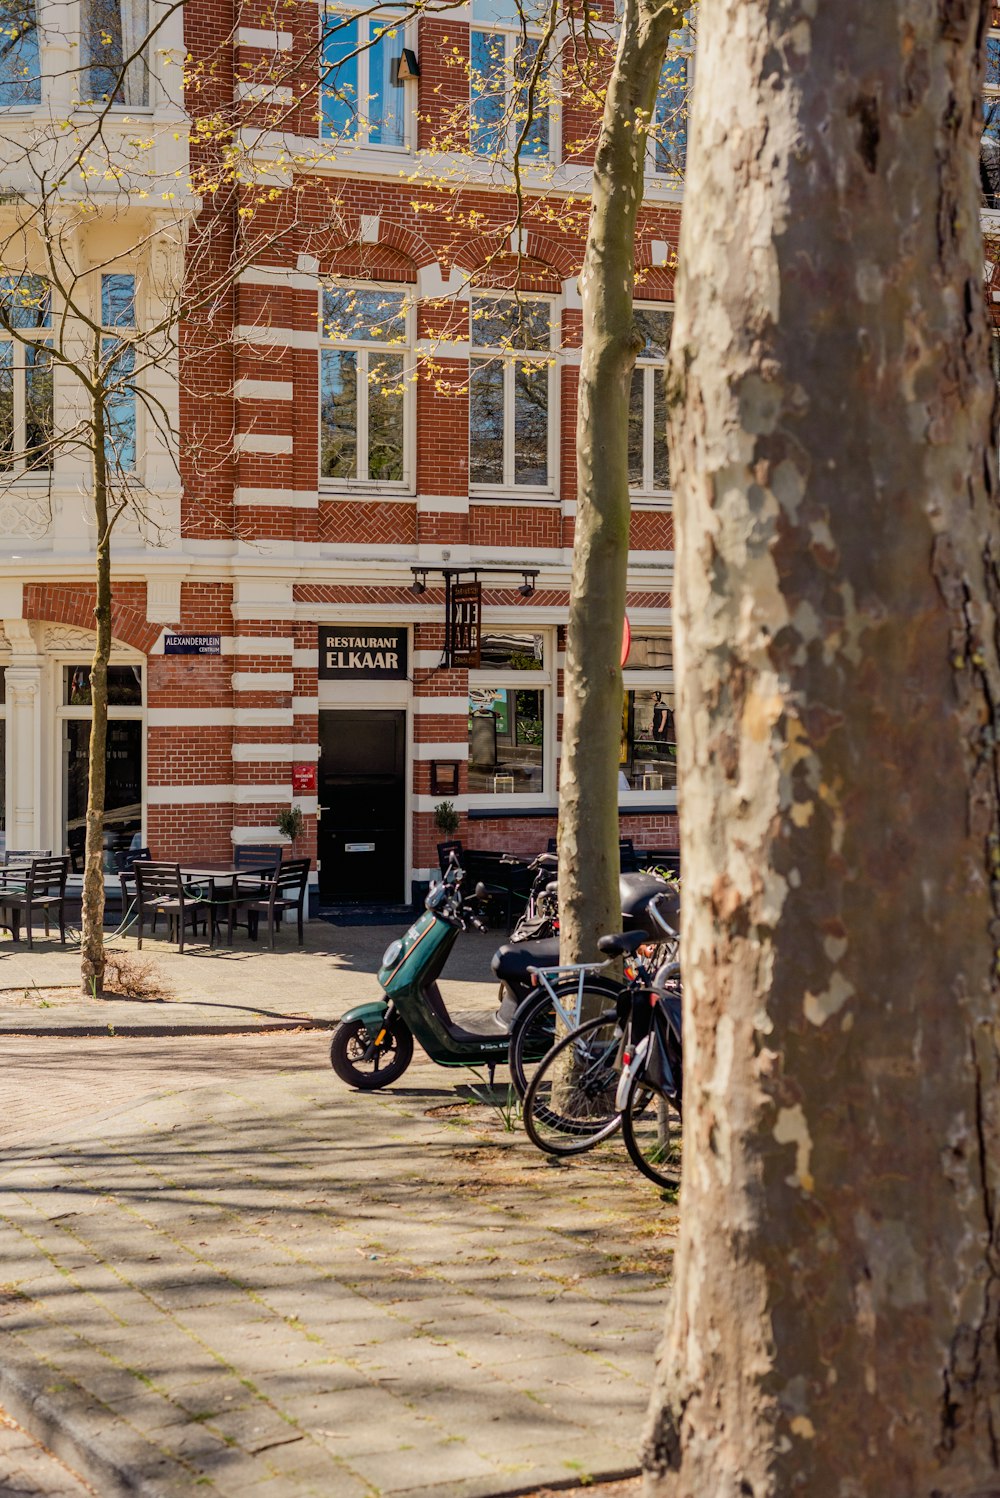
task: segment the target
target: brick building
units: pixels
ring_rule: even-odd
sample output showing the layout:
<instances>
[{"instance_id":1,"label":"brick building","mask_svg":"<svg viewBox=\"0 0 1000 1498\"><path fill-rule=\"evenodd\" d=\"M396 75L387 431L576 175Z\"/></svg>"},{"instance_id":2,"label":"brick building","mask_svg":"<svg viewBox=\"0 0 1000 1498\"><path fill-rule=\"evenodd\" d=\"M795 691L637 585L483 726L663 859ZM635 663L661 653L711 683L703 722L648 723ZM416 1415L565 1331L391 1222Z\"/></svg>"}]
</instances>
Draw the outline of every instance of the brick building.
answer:
<instances>
[{"instance_id":1,"label":"brick building","mask_svg":"<svg viewBox=\"0 0 1000 1498\"><path fill-rule=\"evenodd\" d=\"M79 37L47 29L43 0L36 42L0 80L24 138L66 80L61 48L80 48L79 97L100 94L129 122L146 110L160 174L196 172L213 150L177 124L228 106L255 136L256 160L286 150L272 209L255 186L254 255L237 207L201 203L197 223L214 216L214 255L244 251L235 283L183 339L177 367L146 371L175 411L179 474L152 423L135 414L134 464L157 503L157 529L130 515L116 529L107 827L116 846L149 845L156 856L228 856L234 844L273 841L277 813L296 804L307 824L298 848L319 860L322 899L404 899L437 865L434 805L453 800L468 844L524 852L543 847L556 828L564 628L575 508L574 415L581 315L578 286L594 121L569 86L567 35L553 41L548 78L562 70L563 99L545 95L523 157L525 195L520 223L502 155L518 126L515 75L526 53L510 8L483 0L388 25L340 11L188 0L146 50L147 74L115 66L150 17L145 0L79 1ZM9 470L0 509L6 535L0 570L6 847L82 847L93 608L93 535L81 458L58 449L44 469ZM622 832L662 844L676 838L670 634L672 532L662 379L681 191L665 150L652 143L638 263L646 345L634 385L629 688L623 713ZM108 221L91 255L94 307L130 299L140 324L154 283L150 259L122 235L109 199ZM483 572L483 655L479 671L442 667L445 568ZM16 455L31 394L22 350L13 349L9 450ZM180 90L165 62L183 46L203 75ZM50 397L57 426L66 398L58 368ZM95 63L95 27L113 54Z\"/></svg>"},{"instance_id":2,"label":"brick building","mask_svg":"<svg viewBox=\"0 0 1000 1498\"><path fill-rule=\"evenodd\" d=\"M109 329L142 321L171 275L178 285L227 261L239 267L233 283L185 323L179 354L138 374L170 415L180 464L158 424L132 412L132 458L156 516L126 517L114 534L114 632L108 791L109 838L166 856L227 857L235 844L273 841L278 812L298 805L306 821L299 848L318 860L321 899L406 899L437 865L434 805L453 800L467 844L532 853L555 834L565 626L575 509L574 415L581 318L578 285L595 121L573 71L580 40L564 28L551 43L536 115L522 142L523 208L517 213L506 148L521 132L515 84L535 55L508 0L474 0L426 15L196 0L166 16L141 61L127 62L128 45L154 22L155 0L75 0L50 26L43 0L37 23L0 66L0 105L9 109L8 147L81 97L100 96L123 139L140 119L159 180L196 178L219 148L198 122L224 113L258 174L239 196L192 196L191 223L210 232L208 257L195 270L152 235L130 238L119 190L87 231L92 306ZM85 797L94 535L87 503L88 465L60 448L44 466L22 460L33 404L47 397L56 429L72 405L59 369L41 397L22 347L6 348L0 331L0 418L6 462L0 501L0 670L6 847L80 848ZM633 382L630 457L633 481L620 803L622 833L658 846L677 842L670 599L673 542L663 374L681 201L679 162L690 37L679 32L663 75L639 234L637 303L645 342ZM482 576L483 650L479 670L444 668L444 569ZM994 40L986 93L1000 93ZM986 101L984 187L994 128ZM49 339L55 303L37 334Z\"/></svg>"}]
</instances>

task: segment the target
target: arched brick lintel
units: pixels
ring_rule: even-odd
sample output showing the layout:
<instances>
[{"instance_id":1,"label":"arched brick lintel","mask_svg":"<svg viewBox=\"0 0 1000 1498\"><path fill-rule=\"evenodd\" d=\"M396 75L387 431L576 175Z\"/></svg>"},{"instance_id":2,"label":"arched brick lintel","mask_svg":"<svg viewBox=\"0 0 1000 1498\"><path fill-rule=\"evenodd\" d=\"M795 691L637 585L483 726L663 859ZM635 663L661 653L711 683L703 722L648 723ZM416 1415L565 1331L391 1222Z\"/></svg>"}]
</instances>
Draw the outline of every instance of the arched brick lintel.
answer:
<instances>
[{"instance_id":1,"label":"arched brick lintel","mask_svg":"<svg viewBox=\"0 0 1000 1498\"><path fill-rule=\"evenodd\" d=\"M82 584L27 583L24 588L23 607L24 617L31 621L61 623L89 630L94 630L94 593L92 588ZM144 583L113 584L112 633L114 640L131 646L147 655L159 638L161 627L146 620L146 587Z\"/></svg>"}]
</instances>

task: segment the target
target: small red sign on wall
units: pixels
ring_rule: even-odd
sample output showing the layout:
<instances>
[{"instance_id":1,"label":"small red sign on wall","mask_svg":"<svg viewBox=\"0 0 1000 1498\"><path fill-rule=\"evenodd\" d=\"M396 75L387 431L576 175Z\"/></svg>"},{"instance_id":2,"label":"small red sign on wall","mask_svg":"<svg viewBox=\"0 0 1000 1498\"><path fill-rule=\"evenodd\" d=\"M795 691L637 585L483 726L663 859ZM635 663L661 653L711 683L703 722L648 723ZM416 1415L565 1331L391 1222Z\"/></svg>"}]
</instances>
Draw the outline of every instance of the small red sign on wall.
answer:
<instances>
[{"instance_id":1,"label":"small red sign on wall","mask_svg":"<svg viewBox=\"0 0 1000 1498\"><path fill-rule=\"evenodd\" d=\"M294 762L292 768L292 785L294 794L302 794L315 793L317 788L317 767L315 762Z\"/></svg>"}]
</instances>

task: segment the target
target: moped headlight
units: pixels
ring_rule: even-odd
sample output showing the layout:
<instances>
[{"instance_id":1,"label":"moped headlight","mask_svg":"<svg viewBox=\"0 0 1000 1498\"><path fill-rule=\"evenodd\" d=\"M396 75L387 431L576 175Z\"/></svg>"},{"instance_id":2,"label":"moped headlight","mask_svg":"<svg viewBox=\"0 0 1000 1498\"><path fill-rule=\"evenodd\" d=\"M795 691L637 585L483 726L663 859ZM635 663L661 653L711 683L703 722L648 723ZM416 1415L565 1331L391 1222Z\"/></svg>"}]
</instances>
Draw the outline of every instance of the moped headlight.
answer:
<instances>
[{"instance_id":1,"label":"moped headlight","mask_svg":"<svg viewBox=\"0 0 1000 1498\"><path fill-rule=\"evenodd\" d=\"M381 963L381 967L389 967L394 966L402 954L404 949L402 940L397 939L391 943L384 952Z\"/></svg>"}]
</instances>

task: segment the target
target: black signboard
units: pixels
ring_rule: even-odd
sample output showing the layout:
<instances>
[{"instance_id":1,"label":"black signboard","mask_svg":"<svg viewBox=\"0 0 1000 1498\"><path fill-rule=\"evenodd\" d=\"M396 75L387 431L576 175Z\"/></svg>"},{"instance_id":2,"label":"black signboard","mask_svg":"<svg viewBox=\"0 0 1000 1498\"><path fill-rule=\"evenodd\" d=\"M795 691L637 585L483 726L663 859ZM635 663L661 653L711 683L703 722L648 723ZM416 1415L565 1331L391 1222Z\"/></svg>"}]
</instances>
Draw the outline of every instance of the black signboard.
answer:
<instances>
[{"instance_id":1,"label":"black signboard","mask_svg":"<svg viewBox=\"0 0 1000 1498\"><path fill-rule=\"evenodd\" d=\"M319 630L319 679L324 680L401 680L407 678L407 632L405 628L322 626Z\"/></svg>"},{"instance_id":2,"label":"black signboard","mask_svg":"<svg viewBox=\"0 0 1000 1498\"><path fill-rule=\"evenodd\" d=\"M221 636L217 634L181 634L167 633L164 638L164 652L169 655L196 655L219 656L221 652Z\"/></svg>"},{"instance_id":3,"label":"black signboard","mask_svg":"<svg viewBox=\"0 0 1000 1498\"><path fill-rule=\"evenodd\" d=\"M479 581L452 583L448 603L449 610L446 628L446 652L451 666L475 669L480 668L481 635L481 585Z\"/></svg>"}]
</instances>

